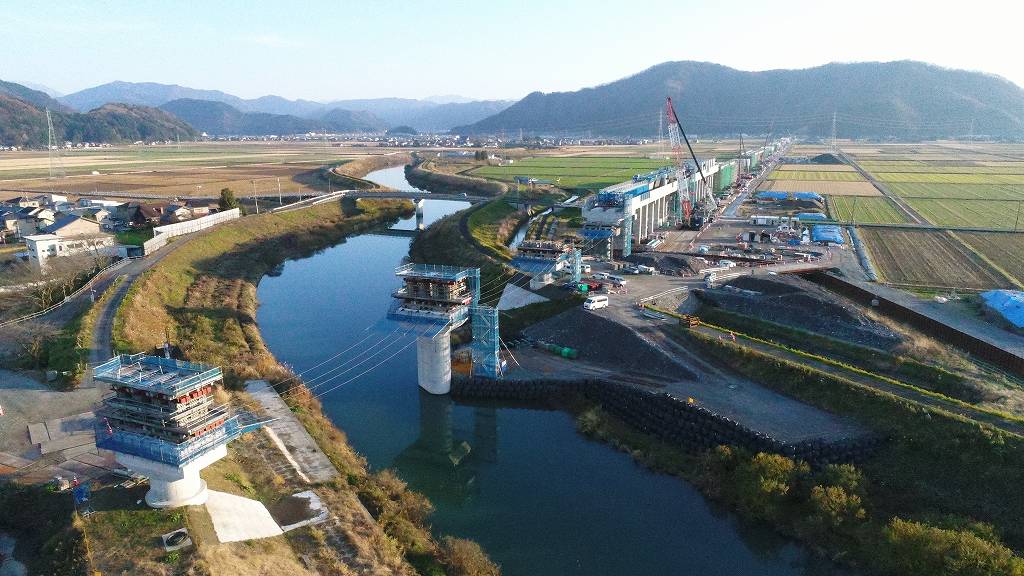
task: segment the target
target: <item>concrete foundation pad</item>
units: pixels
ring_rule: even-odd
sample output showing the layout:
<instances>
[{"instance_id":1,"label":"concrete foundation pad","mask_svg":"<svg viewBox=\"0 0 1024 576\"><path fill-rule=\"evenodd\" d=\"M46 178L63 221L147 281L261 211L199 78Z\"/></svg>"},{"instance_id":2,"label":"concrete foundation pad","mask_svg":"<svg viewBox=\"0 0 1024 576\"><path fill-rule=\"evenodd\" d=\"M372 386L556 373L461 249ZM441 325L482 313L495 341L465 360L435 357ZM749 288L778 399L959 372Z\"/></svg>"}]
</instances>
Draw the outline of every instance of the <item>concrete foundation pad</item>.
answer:
<instances>
[{"instance_id":1,"label":"concrete foundation pad","mask_svg":"<svg viewBox=\"0 0 1024 576\"><path fill-rule=\"evenodd\" d=\"M45 423L40 422L40 423L29 424L28 429L30 440L32 444L40 444L48 442L51 440L46 427Z\"/></svg>"},{"instance_id":2,"label":"concrete foundation pad","mask_svg":"<svg viewBox=\"0 0 1024 576\"><path fill-rule=\"evenodd\" d=\"M211 518L219 541L223 543L266 538L280 535L284 533L274 520L267 508L260 502L243 497L215 491L208 491L209 496L206 505Z\"/></svg>"},{"instance_id":3,"label":"concrete foundation pad","mask_svg":"<svg viewBox=\"0 0 1024 576\"><path fill-rule=\"evenodd\" d=\"M58 439L42 444L40 448L42 454L46 454L86 445L90 445L95 446L95 434L91 433L80 433L82 434L65 435Z\"/></svg>"}]
</instances>

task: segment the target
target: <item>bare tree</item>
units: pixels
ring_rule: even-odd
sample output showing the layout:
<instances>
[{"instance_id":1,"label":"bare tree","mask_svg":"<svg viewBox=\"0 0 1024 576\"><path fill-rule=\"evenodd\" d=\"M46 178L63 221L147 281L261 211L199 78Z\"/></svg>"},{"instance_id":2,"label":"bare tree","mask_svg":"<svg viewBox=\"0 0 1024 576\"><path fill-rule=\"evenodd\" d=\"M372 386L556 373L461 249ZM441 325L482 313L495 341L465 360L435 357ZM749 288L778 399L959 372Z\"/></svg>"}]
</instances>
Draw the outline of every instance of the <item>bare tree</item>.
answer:
<instances>
[{"instance_id":1,"label":"bare tree","mask_svg":"<svg viewBox=\"0 0 1024 576\"><path fill-rule=\"evenodd\" d=\"M42 365L48 339L53 337L59 330L50 323L29 321L2 328L2 338L4 349L0 349L0 354L24 358L35 369L39 369Z\"/></svg>"}]
</instances>

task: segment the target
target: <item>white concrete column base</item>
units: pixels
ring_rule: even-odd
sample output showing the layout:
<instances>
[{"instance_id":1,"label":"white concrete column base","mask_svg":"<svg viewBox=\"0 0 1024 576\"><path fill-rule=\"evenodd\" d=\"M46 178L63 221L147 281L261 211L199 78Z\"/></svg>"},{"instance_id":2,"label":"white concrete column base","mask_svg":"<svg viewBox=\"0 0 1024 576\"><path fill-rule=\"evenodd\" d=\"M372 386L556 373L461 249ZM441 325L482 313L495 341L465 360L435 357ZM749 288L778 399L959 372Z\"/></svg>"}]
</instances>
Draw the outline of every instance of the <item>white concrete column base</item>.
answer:
<instances>
[{"instance_id":1,"label":"white concrete column base","mask_svg":"<svg viewBox=\"0 0 1024 576\"><path fill-rule=\"evenodd\" d=\"M433 338L426 336L417 337L417 357L418 379L419 386L431 394L449 394L451 386L451 362L450 339L449 331L445 330Z\"/></svg>"},{"instance_id":2,"label":"white concrete column base","mask_svg":"<svg viewBox=\"0 0 1024 576\"><path fill-rule=\"evenodd\" d=\"M149 478L150 488L145 497L146 504L154 508L173 508L190 505L201 505L206 503L209 494L206 482L200 478L200 471L214 462L227 455L226 444L221 444L185 465L178 467L115 451L116 460L127 468Z\"/></svg>"}]
</instances>

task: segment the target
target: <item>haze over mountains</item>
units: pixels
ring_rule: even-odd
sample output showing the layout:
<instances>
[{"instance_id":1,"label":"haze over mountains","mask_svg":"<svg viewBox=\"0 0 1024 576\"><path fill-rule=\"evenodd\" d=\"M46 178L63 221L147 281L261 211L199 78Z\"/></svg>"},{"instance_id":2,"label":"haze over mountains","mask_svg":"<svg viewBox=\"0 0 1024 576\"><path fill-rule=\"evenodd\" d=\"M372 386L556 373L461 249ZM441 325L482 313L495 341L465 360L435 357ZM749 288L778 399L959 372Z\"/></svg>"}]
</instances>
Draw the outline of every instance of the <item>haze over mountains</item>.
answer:
<instances>
[{"instance_id":1,"label":"haze over mountains","mask_svg":"<svg viewBox=\"0 0 1024 576\"><path fill-rule=\"evenodd\" d=\"M285 134L296 132L261 131L265 125L268 129L278 126L309 126L309 130L297 130L301 132L323 129L325 124L341 122L339 131L382 130L390 126L408 124L420 131L445 131L456 125L472 123L491 115L511 105L512 101L475 101L455 95L437 96L422 100L397 98L341 100L324 103L301 99L291 100L272 95L251 99L245 99L217 90L203 90L180 86L147 82L139 83L117 81L87 89L64 96L58 99L64 104L80 111L85 111L109 102L118 102L157 107L179 100L219 102L230 106L239 113L259 113L265 116L252 117L244 122L238 121L226 122L216 128L243 127L245 132L224 132L207 130L215 125L195 126L208 134L230 135ZM176 109L209 119L212 110L200 111L179 104ZM267 114L291 116L293 118L269 118ZM301 122L305 119L319 122Z\"/></svg>"},{"instance_id":2,"label":"haze over mountains","mask_svg":"<svg viewBox=\"0 0 1024 576\"><path fill-rule=\"evenodd\" d=\"M580 91L544 94L536 91L505 110L478 122L452 129L463 134L512 133L521 129L528 134L567 135L658 136L658 120L666 96L672 96L685 130L695 134L728 136L740 133L763 134L771 128L775 133L825 137L831 133L833 111L837 113L840 138L909 138L962 137L970 134L1003 137L1024 137L1024 89L1000 77L908 61L841 64L835 63L808 69L746 72L711 63L685 61L663 63L626 78Z\"/></svg>"},{"instance_id":3,"label":"haze over mountains","mask_svg":"<svg viewBox=\"0 0 1024 576\"><path fill-rule=\"evenodd\" d=\"M52 110L66 140L122 142L126 140L190 138L199 131L212 135L284 135L325 130L337 132L380 132L403 124L422 132L517 135L657 137L665 95L673 96L685 129L694 135L727 137L743 133L821 137L830 135L834 112L840 138L922 139L973 135L1000 138L1024 138L1024 89L1000 77L909 61L832 64L806 69L746 72L711 63L686 61L663 63L621 80L572 92L533 93L513 104L507 101L472 101L452 94L425 99L387 98L338 100L326 103L269 96L246 100L225 92L154 83L113 82L57 98L19 84L0 81L0 145L45 146L45 108Z\"/></svg>"}]
</instances>

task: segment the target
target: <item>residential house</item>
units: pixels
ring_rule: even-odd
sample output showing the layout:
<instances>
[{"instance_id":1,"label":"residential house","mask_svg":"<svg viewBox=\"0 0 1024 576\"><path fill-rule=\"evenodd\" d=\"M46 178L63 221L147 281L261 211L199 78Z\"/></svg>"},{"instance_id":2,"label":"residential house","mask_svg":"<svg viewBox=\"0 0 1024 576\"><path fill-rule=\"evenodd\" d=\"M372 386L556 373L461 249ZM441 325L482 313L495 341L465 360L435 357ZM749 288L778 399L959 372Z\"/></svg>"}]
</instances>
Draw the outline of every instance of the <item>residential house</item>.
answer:
<instances>
[{"instance_id":1,"label":"residential house","mask_svg":"<svg viewBox=\"0 0 1024 576\"><path fill-rule=\"evenodd\" d=\"M25 197L16 197L0 202L8 207L21 208L37 208L41 205L38 200Z\"/></svg>"},{"instance_id":2,"label":"residential house","mask_svg":"<svg viewBox=\"0 0 1024 576\"><path fill-rule=\"evenodd\" d=\"M159 204L145 204L137 205L133 210L129 210L129 216L127 220L132 226L139 227L158 225L163 215L169 206L165 203Z\"/></svg>"},{"instance_id":3,"label":"residential house","mask_svg":"<svg viewBox=\"0 0 1024 576\"><path fill-rule=\"evenodd\" d=\"M191 199L186 201L185 205L192 211L192 217L202 217L218 211L218 205L207 200Z\"/></svg>"},{"instance_id":4,"label":"residential house","mask_svg":"<svg viewBox=\"0 0 1024 576\"><path fill-rule=\"evenodd\" d=\"M68 215L61 218L49 226L42 230L44 234L53 234L62 237L70 237L93 236L101 234L101 227L98 222L76 215Z\"/></svg>"},{"instance_id":5,"label":"residential house","mask_svg":"<svg viewBox=\"0 0 1024 576\"><path fill-rule=\"evenodd\" d=\"M169 204L160 219L160 224L171 224L192 219L192 212L187 206L180 204Z\"/></svg>"},{"instance_id":6,"label":"residential house","mask_svg":"<svg viewBox=\"0 0 1024 576\"><path fill-rule=\"evenodd\" d=\"M24 207L17 211L18 219L18 235L22 237L37 233L55 222L55 215L54 211L48 208L38 207Z\"/></svg>"}]
</instances>

